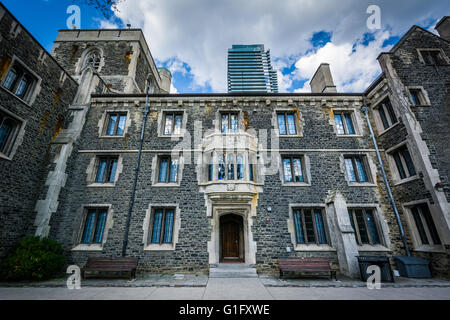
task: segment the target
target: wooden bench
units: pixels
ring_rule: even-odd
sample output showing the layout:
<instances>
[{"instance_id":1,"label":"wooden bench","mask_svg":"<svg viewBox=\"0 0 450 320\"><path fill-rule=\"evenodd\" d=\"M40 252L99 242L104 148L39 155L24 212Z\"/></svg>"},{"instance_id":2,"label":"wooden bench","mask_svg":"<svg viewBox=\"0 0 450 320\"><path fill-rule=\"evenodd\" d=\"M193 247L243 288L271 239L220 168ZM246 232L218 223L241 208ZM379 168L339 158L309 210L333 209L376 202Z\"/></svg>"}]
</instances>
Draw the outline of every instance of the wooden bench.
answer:
<instances>
[{"instance_id":1,"label":"wooden bench","mask_svg":"<svg viewBox=\"0 0 450 320\"><path fill-rule=\"evenodd\" d=\"M130 272L130 279L134 278L136 271L138 259L129 257L112 258L94 257L89 257L86 265L82 268L81 273L83 280L85 277L85 273L86 271L90 272L94 271L101 272Z\"/></svg>"},{"instance_id":2,"label":"wooden bench","mask_svg":"<svg viewBox=\"0 0 450 320\"><path fill-rule=\"evenodd\" d=\"M285 272L291 272L314 273L329 273L331 280L333 276L337 281L336 276L336 271L331 268L328 258L317 258L295 257L279 257L278 261L280 272L280 278L282 278Z\"/></svg>"}]
</instances>

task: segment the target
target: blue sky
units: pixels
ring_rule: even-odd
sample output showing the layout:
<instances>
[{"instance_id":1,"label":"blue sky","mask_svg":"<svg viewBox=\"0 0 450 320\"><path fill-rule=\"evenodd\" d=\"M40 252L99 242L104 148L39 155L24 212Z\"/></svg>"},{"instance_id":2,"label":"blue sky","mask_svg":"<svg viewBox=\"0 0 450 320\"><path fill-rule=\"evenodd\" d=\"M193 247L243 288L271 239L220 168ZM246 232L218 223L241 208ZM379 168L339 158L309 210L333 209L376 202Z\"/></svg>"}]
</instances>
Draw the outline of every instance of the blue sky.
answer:
<instances>
[{"instance_id":1,"label":"blue sky","mask_svg":"<svg viewBox=\"0 0 450 320\"><path fill-rule=\"evenodd\" d=\"M173 92L226 92L226 51L232 44L247 43L264 43L271 51L273 64L278 73L280 92L308 92L310 78L321 62L329 62L339 92L361 92L380 72L376 58L380 52L389 50L412 25L416 24L432 31L435 23L444 15L450 12L448 1L425 2L420 0L390 1L343 0L339 1L327 0L315 1L305 0L248 0L244 2L237 0L123 0L116 15L108 20L98 10L71 0L1 0L5 5L49 52L59 29L66 29L67 7L75 3L81 7L81 28L122 27L129 22L133 27L142 28L156 63L171 70L173 75ZM365 10L373 3L381 8L381 29L373 30L367 28L366 21L369 16Z\"/></svg>"}]
</instances>

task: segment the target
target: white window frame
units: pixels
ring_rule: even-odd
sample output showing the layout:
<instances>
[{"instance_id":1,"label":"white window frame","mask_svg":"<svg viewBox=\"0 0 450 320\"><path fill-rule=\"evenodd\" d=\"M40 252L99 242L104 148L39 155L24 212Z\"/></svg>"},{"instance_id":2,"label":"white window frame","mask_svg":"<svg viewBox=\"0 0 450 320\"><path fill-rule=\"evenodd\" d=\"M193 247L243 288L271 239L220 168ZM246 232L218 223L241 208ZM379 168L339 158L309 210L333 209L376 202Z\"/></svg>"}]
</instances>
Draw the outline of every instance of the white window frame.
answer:
<instances>
[{"instance_id":1,"label":"white window frame","mask_svg":"<svg viewBox=\"0 0 450 320\"><path fill-rule=\"evenodd\" d=\"M347 183L349 186L362 187L360 186L377 187L376 181L376 177L377 169L375 164L372 160L368 152L348 152L340 154L340 162L341 172L343 172ZM368 178L369 182L353 182L349 180L349 177L345 163L345 156L358 156L363 157L365 169L366 169L366 174Z\"/></svg>"},{"instance_id":2,"label":"white window frame","mask_svg":"<svg viewBox=\"0 0 450 320\"><path fill-rule=\"evenodd\" d=\"M187 113L185 109L161 109L158 113L158 118L157 122L158 124L157 133L159 138L176 138L176 139L184 137L186 133L187 119ZM165 115L168 113L175 113L182 114L182 124L180 132L181 133L177 135L175 134L166 135L164 134L165 124Z\"/></svg>"},{"instance_id":3,"label":"white window frame","mask_svg":"<svg viewBox=\"0 0 450 320\"><path fill-rule=\"evenodd\" d=\"M371 108L374 114L374 120L377 128L378 134L379 136L390 130L395 127L400 123L400 117L395 107L394 109L390 95L386 93L381 97L374 103L372 104ZM394 123L391 122L390 115L388 121L391 125L389 127L385 129L379 113L379 108L382 107L382 102L387 98L388 98L391 104L394 113L397 119L398 120Z\"/></svg>"},{"instance_id":4,"label":"white window frame","mask_svg":"<svg viewBox=\"0 0 450 320\"><path fill-rule=\"evenodd\" d=\"M303 137L303 126L304 120L301 111L296 107L286 107L284 108L275 108L272 113L272 126L273 126L276 137L281 138L299 138ZM279 131L278 118L278 113L294 113L295 117L296 134L294 135L287 134L285 135L281 135ZM288 128L285 129L288 130Z\"/></svg>"},{"instance_id":5,"label":"white window frame","mask_svg":"<svg viewBox=\"0 0 450 320\"><path fill-rule=\"evenodd\" d=\"M404 141L386 150L385 153L387 156L388 163L391 170L392 177L393 179L394 185L398 185L419 179L419 174L418 168L416 164L418 161L414 159L414 155L411 151L411 147L408 141ZM394 157L392 153L396 152L399 148L404 146L406 145L415 169L416 174L403 179L401 179L400 174L395 161ZM405 170L409 170L407 168L406 162L401 154L400 159L401 157L402 164Z\"/></svg>"},{"instance_id":6,"label":"white window frame","mask_svg":"<svg viewBox=\"0 0 450 320\"><path fill-rule=\"evenodd\" d=\"M99 131L99 138L111 139L124 138L127 134L129 126L130 128L131 122L130 114L129 110L123 109L119 109L115 110L113 109L109 109L104 112L103 113L101 118L98 123ZM124 132L122 135L107 135L106 132L108 127L110 116L110 114L124 114L126 115L126 119L125 123Z\"/></svg>"},{"instance_id":7,"label":"white window frame","mask_svg":"<svg viewBox=\"0 0 450 320\"><path fill-rule=\"evenodd\" d=\"M150 203L146 211L145 217L143 223L143 237L144 251L175 251L176 245L179 241L179 233L181 225L181 212L178 203ZM151 243L152 232L153 226L153 222L154 210L159 208L174 208L175 212L172 238L172 243Z\"/></svg>"},{"instance_id":8,"label":"white window frame","mask_svg":"<svg viewBox=\"0 0 450 320\"><path fill-rule=\"evenodd\" d=\"M183 175L184 163L184 157L182 153L174 153L165 152L161 153L158 153L153 156L152 163L152 173L151 177L152 181L152 187L180 187ZM178 163L177 182L159 182L160 159L165 156L169 156L171 160L172 158L178 159ZM170 168L170 163L169 166Z\"/></svg>"},{"instance_id":9,"label":"white window frame","mask_svg":"<svg viewBox=\"0 0 450 320\"><path fill-rule=\"evenodd\" d=\"M445 247L443 239L442 234L441 226L436 218L437 214L438 214L431 205L429 199L422 199L404 203L401 205L406 217L407 224L411 235L411 239L413 244L413 250L420 252L445 252ZM421 204L426 204L429 210L437 231L442 244L438 245L423 245L414 219L410 208ZM426 229L427 237L429 237L428 224L423 224Z\"/></svg>"},{"instance_id":10,"label":"white window frame","mask_svg":"<svg viewBox=\"0 0 450 320\"><path fill-rule=\"evenodd\" d=\"M26 121L0 106L0 111L9 117L18 122L18 124L13 135L10 139L12 139L8 143L9 152L6 153L0 152L0 158L7 160L12 160L17 151L18 147L22 144L24 136L25 131Z\"/></svg>"},{"instance_id":11,"label":"white window frame","mask_svg":"<svg viewBox=\"0 0 450 320\"><path fill-rule=\"evenodd\" d=\"M303 153L297 153L281 152L278 157L280 178L282 186L287 187L311 187L311 166L310 159L308 155ZM283 161L283 157L297 157L302 159L302 170L304 181L302 182L287 182L285 181Z\"/></svg>"},{"instance_id":12,"label":"white window frame","mask_svg":"<svg viewBox=\"0 0 450 320\"><path fill-rule=\"evenodd\" d=\"M32 106L37 96L40 92L42 79L38 74L29 68L21 59L14 55L8 68L4 75L4 76L1 80L0 88L4 90L27 105ZM12 68L15 64L19 64L21 68L25 69L29 74L34 77L34 81L28 89L26 95L22 98L18 96L13 92L9 90L3 86L4 81Z\"/></svg>"},{"instance_id":13,"label":"white window frame","mask_svg":"<svg viewBox=\"0 0 450 320\"><path fill-rule=\"evenodd\" d=\"M332 242L333 238L332 233L331 226L326 208L326 204L320 203L289 203L289 217L287 220L288 231L291 237L291 242L294 247L294 251L323 251L334 252L337 250L333 247ZM311 243L307 244L303 243L297 243L296 234L295 224L293 215L294 209L306 209L308 208L318 208L322 209L322 217L327 240L327 244L321 244Z\"/></svg>"},{"instance_id":14,"label":"white window frame","mask_svg":"<svg viewBox=\"0 0 450 320\"><path fill-rule=\"evenodd\" d=\"M333 126L335 134L339 137L362 137L362 120L360 114L353 107L352 109L346 108L332 108L333 114L333 118L331 119ZM352 122L355 132L354 134L339 134L338 131L335 119L334 118L335 113L343 114L344 113L350 113L352 121ZM344 126L346 126L346 124L343 117Z\"/></svg>"},{"instance_id":15,"label":"white window frame","mask_svg":"<svg viewBox=\"0 0 450 320\"><path fill-rule=\"evenodd\" d=\"M77 212L76 217L77 217L74 222L76 226L74 229L74 246L70 251L102 251L105 244L107 240L109 231L112 227L114 222L113 217L114 211L112 208L112 204L103 204L94 203L92 204L83 204ZM81 238L83 234L84 229L84 225L87 213L89 208L107 208L107 217L103 233L102 243L90 243L92 244L81 243Z\"/></svg>"},{"instance_id":16,"label":"white window frame","mask_svg":"<svg viewBox=\"0 0 450 320\"><path fill-rule=\"evenodd\" d=\"M92 156L89 164L86 171L87 177L87 187L115 187L119 177L123 170L123 157L121 154L113 153L100 153ZM100 158L104 156L109 157L117 156L118 158L117 162L117 166L113 182L106 182L104 183L96 182L96 179Z\"/></svg>"}]
</instances>

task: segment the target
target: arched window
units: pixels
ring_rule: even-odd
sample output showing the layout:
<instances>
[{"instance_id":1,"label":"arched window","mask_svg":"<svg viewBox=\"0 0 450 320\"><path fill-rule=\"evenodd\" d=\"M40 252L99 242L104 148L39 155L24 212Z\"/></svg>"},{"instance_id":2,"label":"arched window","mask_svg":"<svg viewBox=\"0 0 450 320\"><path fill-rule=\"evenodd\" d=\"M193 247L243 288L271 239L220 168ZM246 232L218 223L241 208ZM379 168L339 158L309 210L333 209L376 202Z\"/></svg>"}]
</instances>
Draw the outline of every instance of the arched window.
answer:
<instances>
[{"instance_id":1,"label":"arched window","mask_svg":"<svg viewBox=\"0 0 450 320\"><path fill-rule=\"evenodd\" d=\"M84 62L83 69L83 71L86 67L91 66L92 66L94 70L98 71L98 70L100 66L101 58L101 54L98 50L94 50L87 54L87 55Z\"/></svg>"}]
</instances>

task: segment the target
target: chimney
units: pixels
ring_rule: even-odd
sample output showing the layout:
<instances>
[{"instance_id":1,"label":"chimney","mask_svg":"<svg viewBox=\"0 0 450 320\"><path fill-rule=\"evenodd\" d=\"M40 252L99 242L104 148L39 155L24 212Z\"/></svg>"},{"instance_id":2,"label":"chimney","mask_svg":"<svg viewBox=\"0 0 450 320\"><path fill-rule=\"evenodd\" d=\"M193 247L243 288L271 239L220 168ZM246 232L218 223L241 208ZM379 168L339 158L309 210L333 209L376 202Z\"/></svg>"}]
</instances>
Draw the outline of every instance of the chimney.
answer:
<instances>
[{"instance_id":1,"label":"chimney","mask_svg":"<svg viewBox=\"0 0 450 320\"><path fill-rule=\"evenodd\" d=\"M448 41L450 41L450 16L445 16L436 24L435 29L439 34L442 38Z\"/></svg>"},{"instance_id":2,"label":"chimney","mask_svg":"<svg viewBox=\"0 0 450 320\"><path fill-rule=\"evenodd\" d=\"M162 92L160 93L170 93L170 89L172 77L171 73L168 69L164 68L158 68L158 72L160 76L161 79L160 88Z\"/></svg>"},{"instance_id":3,"label":"chimney","mask_svg":"<svg viewBox=\"0 0 450 320\"><path fill-rule=\"evenodd\" d=\"M312 93L337 93L336 87L334 84L330 69L329 63L321 63L320 65L311 79L310 84Z\"/></svg>"}]
</instances>

